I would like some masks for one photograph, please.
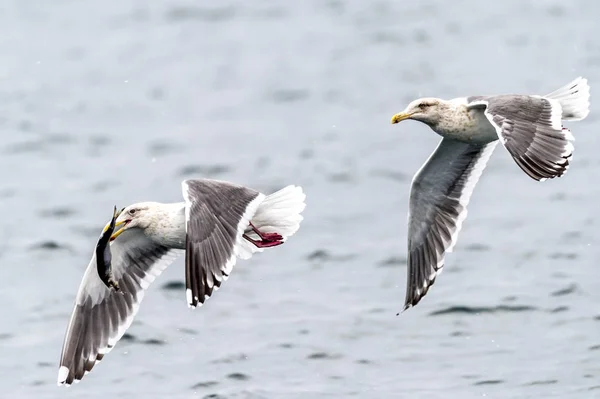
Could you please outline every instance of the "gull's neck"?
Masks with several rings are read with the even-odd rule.
[[[456,98],[458,99],[446,100],[441,100],[438,106],[440,117],[437,122],[432,128],[435,132],[444,137],[455,138],[460,139],[468,128],[472,125],[472,120],[466,107],[467,102],[465,98]]]
[[[185,249],[186,230],[185,227],[185,202],[171,203],[167,204],[157,203],[153,204],[152,218],[148,226],[145,230],[145,234],[154,241],[171,248]]]
[[[448,100],[441,100],[439,107],[441,116],[436,125],[431,127],[435,132],[444,137],[466,142],[487,142],[492,141],[496,134],[494,129],[485,116],[484,112],[478,109],[470,110],[467,109],[468,100],[464,97]]]

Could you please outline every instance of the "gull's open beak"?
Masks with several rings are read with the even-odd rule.
[[[123,226],[122,227],[115,231],[110,238],[110,241],[112,241],[116,239],[125,229],[126,225],[128,224],[129,220],[125,220],[115,223],[115,228],[121,226]]]
[[[391,124],[395,124],[407,119],[410,119],[412,115],[411,113],[406,113],[402,112],[397,114],[396,114],[392,117],[391,122]]]

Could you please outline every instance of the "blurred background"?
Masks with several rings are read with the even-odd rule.
[[[593,101],[600,79],[599,2],[506,0],[493,2],[423,0],[193,1],[189,0],[51,1],[1,0],[0,5],[0,265],[0,373],[2,398],[481,398],[600,398],[600,245],[598,209],[600,160],[599,102]],[[303,185],[308,197],[302,228],[286,245],[238,263],[229,281],[201,309],[189,310],[185,303],[183,258],[178,260],[152,285],[128,334],[81,383],[67,389],[56,385],[60,350],[77,289],[100,232],[113,209],[140,201],[181,202],[181,179],[207,176],[232,181],[269,193],[289,184]],[[569,124],[576,138],[573,165],[565,177],[539,184],[528,178],[499,145],[474,193],[468,217],[456,247],[434,287],[418,306],[396,317],[403,304],[406,278],[406,216],[411,178],[433,150],[440,138],[416,121],[390,126],[390,117],[420,95],[447,98],[479,94],[517,93],[546,94],[581,75],[590,79],[593,111],[585,121]]]

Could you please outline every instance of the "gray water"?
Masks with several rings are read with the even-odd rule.
[[[221,1],[162,0],[72,1],[1,0],[0,5],[0,285],[0,398],[561,398],[600,398],[600,239],[598,211],[600,159],[599,107],[593,96],[600,80],[600,1],[395,1],[391,0]],[[179,259],[152,285],[127,336],[80,384],[67,388],[55,386],[61,345],[77,288],[100,232],[113,208],[144,200],[181,201],[180,180],[194,177],[215,177],[270,192],[289,184],[302,184],[308,196],[305,219],[297,235],[284,245],[239,263],[227,283],[201,309],[189,310],[185,303],[183,259]],[[406,268],[406,217],[410,179],[439,141],[428,128],[413,121],[391,126],[388,119],[417,96],[453,97],[478,94],[550,92],[579,75],[589,78],[592,88],[592,113],[585,121],[569,124],[577,140],[571,170],[562,178],[538,184],[525,175],[499,145],[474,193],[468,219],[443,274],[418,306],[396,317],[403,304]]]

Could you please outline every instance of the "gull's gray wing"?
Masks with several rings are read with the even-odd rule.
[[[229,275],[236,261],[242,250],[243,235],[258,207],[265,197],[263,194],[248,188],[221,181],[205,179],[201,180],[187,180],[182,183],[183,195],[186,204],[185,208],[186,222],[186,298],[190,307],[196,307],[204,303]]]
[[[519,167],[532,178],[539,181],[562,176],[567,171],[574,148],[572,143],[574,139],[570,131],[562,126],[562,109],[560,104],[557,100],[535,96],[513,95],[502,95],[498,96],[472,97],[467,98],[468,109],[482,109],[485,115],[496,131],[500,140],[509,152]]]
[[[144,295],[144,291],[154,280],[181,252],[153,243],[140,229],[135,228],[124,231],[111,245],[113,275],[121,291],[110,290],[101,280],[97,272],[95,252],[86,270],[77,295],[75,305],[67,329],[62,351],[58,376],[58,385],[69,385],[82,379],[114,346],[131,324]]]
[[[498,141],[483,145],[471,144],[444,138],[426,162],[416,174],[413,180],[410,195],[408,230],[408,260],[407,287],[404,310],[417,304],[426,293],[443,267],[445,252],[451,252],[463,222],[467,215],[467,208],[472,192]]]

